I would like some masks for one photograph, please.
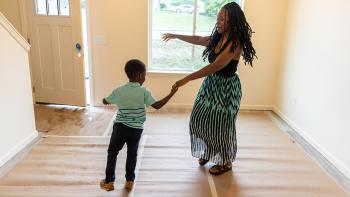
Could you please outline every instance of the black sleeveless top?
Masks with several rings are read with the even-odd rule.
[[[226,77],[226,78],[234,76],[237,70],[237,67],[239,60],[231,60],[225,67],[215,73],[221,76]],[[208,57],[208,61],[211,63],[215,61],[216,59],[222,52],[227,46],[229,42],[227,40],[226,42],[217,54],[213,51],[216,49],[214,49],[209,53]]]

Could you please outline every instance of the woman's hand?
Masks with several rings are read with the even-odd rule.
[[[165,33],[161,35],[163,36],[162,37],[163,41],[167,42],[168,41],[171,39],[175,39],[176,38],[176,34],[169,33]]]
[[[175,83],[172,87],[171,92],[171,94],[175,94],[178,90],[178,88],[179,87],[175,86]]]
[[[180,80],[179,80],[176,82],[175,83],[173,86],[173,88],[181,88],[179,87],[186,85],[184,84],[188,83],[188,80],[184,78]]]

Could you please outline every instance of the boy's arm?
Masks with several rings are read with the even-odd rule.
[[[170,99],[175,94],[178,89],[177,87],[173,87],[171,91],[167,96],[160,100],[155,102],[155,103],[151,105],[153,108],[158,109],[162,108]]]
[[[116,90],[113,90],[111,94],[108,96],[102,99],[102,103],[105,105],[109,105],[118,103],[117,102],[117,99],[119,94],[118,93],[118,89],[114,89]]]

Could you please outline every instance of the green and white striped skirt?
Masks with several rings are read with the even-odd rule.
[[[219,165],[223,165],[230,161],[234,161],[236,156],[237,149],[236,134],[236,128],[235,124],[238,111],[240,106],[240,102],[242,94],[240,81],[238,75],[236,74],[232,77],[226,78],[216,74],[214,74],[205,78],[197,95],[191,115],[190,120],[191,153],[194,157],[208,160]]]

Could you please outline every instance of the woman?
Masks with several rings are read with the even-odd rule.
[[[205,165],[209,161],[216,163],[208,171],[213,175],[219,175],[232,169],[232,163],[235,159],[237,149],[235,124],[242,94],[240,81],[236,72],[240,56],[242,55],[245,63],[252,65],[252,61],[256,56],[251,41],[252,30],[246,20],[243,12],[237,3],[232,2],[223,6],[217,16],[217,21],[211,36],[204,37],[196,36],[179,35],[168,33],[162,35],[164,41],[176,38],[186,42],[207,47],[203,52],[203,58],[208,58],[210,64],[178,81],[173,86],[177,88],[183,86],[192,80],[205,77],[195,101],[190,120],[191,151],[193,156],[199,159],[198,161],[201,166]]]

